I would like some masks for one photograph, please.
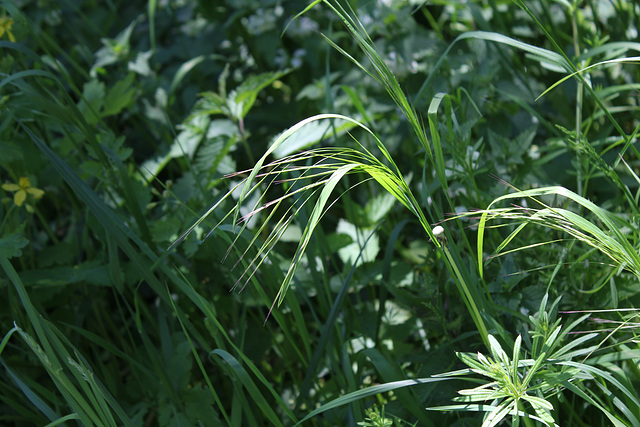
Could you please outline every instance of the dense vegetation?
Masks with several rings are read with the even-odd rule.
[[[1,1],[0,55],[0,326],[0,423],[4,425],[251,426],[269,425],[454,426],[498,425],[640,426],[640,373],[636,307],[640,306],[640,155],[638,148],[640,85],[638,29],[640,6],[633,0],[321,1],[83,1]]]

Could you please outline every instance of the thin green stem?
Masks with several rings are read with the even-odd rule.
[[[534,427],[533,421],[528,417],[524,416],[526,417],[522,417],[523,420],[526,427]],[[517,409],[526,413],[522,404],[522,400],[518,398],[517,403]]]
[[[240,140],[247,154],[249,161],[251,164],[255,163],[255,159],[251,150],[250,146],[248,142],[247,134],[244,126],[244,122],[241,116],[238,120],[238,128],[240,135]]]
[[[575,143],[578,147],[580,143],[582,121],[583,89],[583,83],[581,79],[577,83],[575,114],[575,126],[576,132]],[[572,21],[572,28],[574,47],[574,52],[577,58],[580,53],[578,38],[577,15],[578,9],[574,0],[571,11]],[[578,167],[576,168],[577,192],[580,195],[584,195],[583,190],[583,156],[580,150],[576,150],[577,161]],[[580,65],[578,68],[582,68]]]
[[[447,246],[442,244],[441,248],[448,262],[447,263],[454,274],[456,282],[465,302],[476,325],[485,345],[489,348],[490,346],[488,335],[488,331],[481,314],[475,301],[470,292],[465,280],[452,257]]]
[[[42,214],[39,209],[38,209],[34,207],[34,212],[35,214],[38,218],[42,226],[47,234],[55,244],[56,244],[60,243],[58,239],[52,231]]]

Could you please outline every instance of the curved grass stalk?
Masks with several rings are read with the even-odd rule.
[[[627,224],[624,220],[603,209],[581,196],[563,187],[547,187],[538,189],[522,191],[518,190],[514,192],[495,199],[481,215],[478,227],[478,265],[479,273],[482,278],[484,261],[482,257],[484,242],[484,236],[488,221],[496,218],[507,219],[512,219],[521,223],[510,235],[505,238],[495,251],[494,255],[505,254],[504,248],[529,224],[536,224],[564,232],[600,251],[612,260],[617,267],[627,270],[640,278],[640,255],[635,247],[621,230],[621,225]],[[538,197],[550,195],[564,197],[574,202],[595,216],[601,226],[572,211],[566,209],[551,207],[542,202]],[[526,208],[517,206],[510,208],[491,208],[497,203],[517,199],[527,199],[542,207],[538,209]],[[511,251],[525,249],[528,245]]]
[[[345,169],[336,169],[334,177],[336,181],[347,173],[363,172],[378,182],[410,211],[417,219],[428,237],[444,255],[445,264],[453,276],[458,288],[484,342],[488,346],[488,333],[484,318],[484,296],[464,266],[459,253],[450,251],[439,243],[433,234],[430,224],[384,145],[371,130],[360,123],[345,116],[327,114],[313,117],[302,121],[283,133],[256,164],[245,183],[238,205],[242,204],[247,191],[252,187],[255,178],[270,154],[275,154],[280,146],[292,135],[299,131],[302,127],[321,118],[342,119],[364,130],[373,137],[385,163],[382,162],[362,147],[361,160],[357,157],[350,159],[359,165],[351,167],[345,164]],[[404,115],[426,153],[444,189],[447,185],[439,138],[433,141],[433,149],[424,126],[415,109],[401,88],[399,82],[380,54],[350,5],[343,6],[340,2],[333,0],[316,0],[294,18],[294,20],[318,4],[322,3],[331,9],[339,18],[370,62],[370,68],[366,67],[325,35],[321,34],[330,45],[376,81],[382,85]],[[319,218],[319,214],[325,207],[329,192],[323,191],[317,201],[312,216],[305,229],[299,250],[304,251]],[[516,44],[524,49],[562,65],[563,71],[570,68],[558,54],[512,40]],[[292,278],[296,263],[294,262],[286,277],[278,297],[280,303]],[[440,94],[429,109],[430,126],[434,127],[435,113],[444,95]],[[297,251],[293,261],[299,261],[302,253]],[[447,197],[450,207],[454,209],[451,200]],[[436,212],[441,210],[434,206]]]
[[[601,67],[623,63],[632,63],[636,64],[640,63],[640,56],[633,57],[619,58],[599,62],[585,67],[575,71],[565,76],[553,84],[538,96],[535,101],[537,101],[548,93],[567,80],[579,74],[585,73],[587,71],[593,68]]]
[[[225,199],[240,188],[241,193],[234,208],[225,215],[222,220],[233,216],[235,224],[240,224],[233,245],[248,226],[248,220],[261,214],[265,215],[250,242],[251,247],[265,230],[270,219],[278,218],[276,212],[285,200],[295,196],[297,201],[285,210],[251,260],[245,262],[245,269],[238,280],[247,283],[253,276],[259,266],[266,262],[271,251],[293,219],[307,203],[315,203],[289,267],[270,311],[281,304],[292,281],[297,268],[303,260],[304,253],[321,218],[332,203],[329,198],[345,175],[357,173],[368,175],[393,196],[416,217],[426,235],[443,252],[445,262],[455,281],[469,311],[483,339],[489,335],[484,323],[481,306],[469,284],[469,280],[448,248],[440,243],[434,234],[430,224],[401,173],[383,144],[369,128],[351,118],[336,114],[321,114],[304,120],[283,133],[257,162],[246,178],[231,190],[211,209],[181,236],[180,241],[198,225]],[[360,150],[348,148],[322,148],[306,151],[267,164],[267,157],[284,144],[294,133],[302,130],[305,125],[327,119],[348,121],[368,133],[374,140],[382,156],[378,158],[360,144]],[[248,214],[240,216],[240,209],[251,194],[263,187],[267,179],[271,179],[266,185],[260,200],[264,199],[267,190],[275,183],[285,184],[289,187],[282,195],[268,202],[253,206]],[[287,172],[296,172],[296,177],[282,177]],[[248,249],[242,253],[241,259],[248,255]],[[300,165],[301,160],[312,164]],[[220,227],[220,221],[214,228]]]

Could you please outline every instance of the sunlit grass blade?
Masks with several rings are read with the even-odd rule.
[[[364,172],[381,185],[416,216],[426,234],[436,246],[440,246],[422,210],[384,145],[371,130],[362,124],[345,116],[329,114],[322,114],[302,121],[282,134],[256,164],[242,186],[242,192],[232,212],[237,224],[237,216],[244,201],[251,192],[255,190],[268,174],[278,175],[288,167],[287,163],[315,156],[329,161],[328,163],[318,162],[314,164],[328,167],[326,180],[320,180],[321,187],[313,209],[304,229],[300,242],[271,309],[280,305],[288,289],[297,267],[301,261],[305,250],[318,223],[326,210],[329,197],[342,178],[347,174],[355,172]],[[340,119],[354,123],[373,137],[387,165],[378,159],[361,145],[360,151],[336,148],[332,150],[320,149],[303,152],[299,158],[295,156],[283,159],[274,164],[279,169],[273,170],[269,164],[265,164],[267,156],[279,147],[286,143],[288,138],[295,132],[302,131],[304,125],[327,118]],[[486,340],[487,332],[480,309],[481,303],[469,287],[467,275],[457,264],[456,258],[460,256],[444,248],[448,266],[451,270],[474,320],[478,326],[482,337]],[[252,276],[254,271],[253,266],[259,266],[265,261],[265,257],[272,248],[279,235],[288,223],[279,221],[276,229],[271,231],[270,235],[243,275],[248,273],[248,279]],[[294,193],[288,193],[274,204],[268,202],[265,206],[276,208],[285,197],[289,197]],[[314,189],[317,184],[308,184],[301,189]],[[252,216],[263,207],[253,207]],[[295,181],[305,178],[309,174],[303,173]],[[246,221],[240,229],[240,234],[247,225]],[[299,167],[294,167],[295,171],[305,171]],[[258,229],[263,230],[266,220]],[[316,166],[306,166],[307,170]],[[203,221],[202,216],[197,222]],[[312,202],[309,197],[306,202]]]
[[[336,186],[343,176],[358,166],[357,164],[347,164],[337,169],[331,176],[323,188],[316,203],[306,226],[303,232],[300,244],[293,258],[289,269],[286,273],[284,281],[277,295],[274,304],[280,305],[284,298],[284,295],[287,291],[296,269],[301,260],[305,250],[308,245],[312,235],[323,213],[329,197]]]
[[[576,131],[580,131],[582,110],[582,91],[586,90],[589,95],[598,106],[616,130],[625,143],[624,151],[630,147],[639,158],[640,152],[631,143],[632,137],[626,133],[622,127],[614,117],[611,111],[600,98],[593,87],[583,76],[581,72],[575,73],[579,70],[575,64],[570,61],[568,57],[560,46],[559,41],[555,40],[543,23],[541,23],[534,13],[523,0],[515,0],[516,4],[525,11],[541,30],[552,44],[557,52],[562,56],[570,68],[565,71],[573,73],[580,83],[576,96],[577,103],[576,108]],[[621,54],[628,49],[632,49],[638,51],[640,46],[636,43],[627,42],[617,46],[621,48],[617,53]],[[574,40],[574,48],[578,51],[578,40]],[[611,52],[613,47],[609,45],[605,51]],[[578,187],[582,186],[582,181],[579,180]],[[574,38],[578,37],[574,31]]]
[[[563,231],[597,249],[606,255],[619,266],[623,267],[636,275],[640,275],[640,257],[628,237],[620,231],[619,224],[621,220],[583,197],[563,187],[547,187],[533,190],[517,191],[495,199],[490,205],[488,209],[482,212],[478,228],[478,266],[481,276],[483,267],[484,234],[487,222],[491,219],[500,218],[510,218],[523,222],[514,233],[516,233],[529,223],[534,223]],[[550,195],[564,197],[576,203],[592,214],[603,224],[603,228],[575,213],[569,210],[547,206],[537,197]],[[500,201],[517,200],[525,199],[544,207],[540,209],[532,209],[512,208],[504,210],[491,207]],[[512,233],[499,247],[497,251],[501,250],[516,236]]]
[[[364,28],[349,5],[344,6],[338,1],[323,0],[324,2],[341,20],[351,35],[358,44],[363,52],[371,62],[372,70],[370,70],[355,59],[325,35],[324,37],[336,50],[349,59],[357,66],[381,84],[406,117],[420,143],[432,160],[433,158],[432,150],[425,130],[414,108],[400,86],[399,82],[384,60]]]
[[[503,44],[523,51],[529,54],[532,59],[539,62],[555,72],[572,72],[572,65],[565,57],[555,52],[514,39],[499,33],[480,31],[470,31],[459,35],[448,47],[436,63],[433,69],[412,101],[417,103],[422,97],[429,87],[439,68],[455,45],[460,41],[470,39],[478,39]]]
[[[558,86],[567,80],[579,74],[585,73],[585,72],[594,68],[601,67],[623,63],[633,63],[635,64],[640,63],[640,57],[630,57],[626,58],[618,58],[600,62],[590,65],[575,71],[569,74],[557,81],[549,87],[536,98],[536,102],[538,100],[553,90]]]

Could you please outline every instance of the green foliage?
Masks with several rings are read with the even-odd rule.
[[[16,425],[176,425],[231,426],[356,425],[365,426],[516,425],[640,425],[637,316],[640,263],[638,113],[638,7],[631,1],[351,2],[270,2],[149,1],[143,6],[118,0],[107,2],[0,1],[0,279],[0,365],[0,423]]]
[[[367,427],[389,427],[393,425],[393,421],[389,419],[385,418],[384,406],[381,411],[376,407],[366,410],[367,416],[365,420],[356,424]]]

